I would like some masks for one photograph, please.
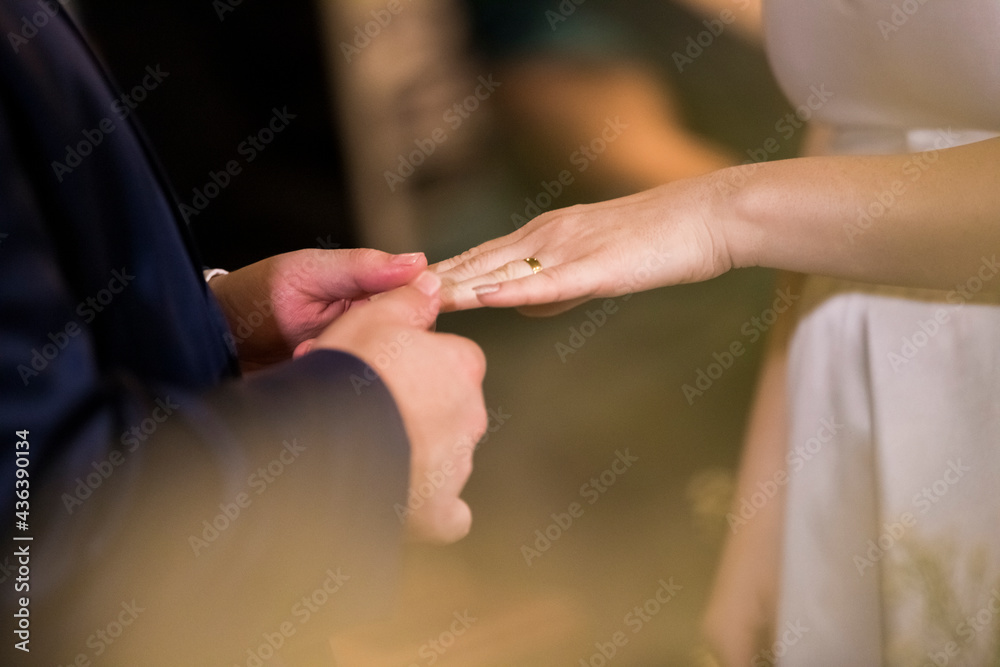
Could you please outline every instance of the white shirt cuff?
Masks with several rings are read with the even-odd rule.
[[[217,268],[211,269],[204,269],[203,272],[204,279],[207,284],[212,278],[223,275],[227,275],[229,272],[223,269]]]

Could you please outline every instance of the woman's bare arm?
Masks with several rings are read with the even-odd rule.
[[[730,167],[702,177],[679,181],[628,197],[545,213],[512,234],[486,243],[434,267],[445,281],[444,304],[451,309],[485,306],[503,307],[577,303],[581,300],[709,279],[736,267],[761,266],[884,284],[952,289],[978,277],[984,290],[1000,294],[1000,280],[992,279],[1000,269],[992,257],[1000,248],[1000,138],[959,147],[909,155],[818,157]],[[544,269],[536,275],[523,259],[535,257]]]

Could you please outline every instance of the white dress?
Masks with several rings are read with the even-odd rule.
[[[789,380],[790,422],[789,484],[776,642],[770,649],[780,665],[1000,665],[1000,306],[983,286],[1000,282],[1000,248],[982,248],[983,260],[969,267],[969,281],[954,290],[932,291],[875,287],[810,277],[802,290],[803,313],[791,342]],[[1000,131],[1000,0],[764,0],[768,52],[783,90],[804,113],[834,127],[829,153],[862,154],[925,151],[993,137]],[[877,225],[884,206],[920,187],[920,172],[935,165],[925,160],[900,173],[898,189],[845,223],[845,232],[863,245],[866,226]],[[1000,169],[1000,164],[983,164],[982,169]]]

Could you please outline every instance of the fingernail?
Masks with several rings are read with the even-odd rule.
[[[293,352],[293,357],[296,359],[300,358],[311,352],[313,346],[313,342],[311,339],[300,344]]]
[[[491,284],[487,285],[481,285],[473,288],[473,291],[478,295],[484,295],[493,293],[497,292],[500,288],[500,284]]]
[[[439,292],[441,284],[441,280],[436,274],[426,271],[417,278],[414,284],[421,292],[428,296],[434,296]]]
[[[410,253],[395,255],[392,260],[392,263],[399,265],[404,265],[411,266],[415,264],[423,257],[423,253]]]

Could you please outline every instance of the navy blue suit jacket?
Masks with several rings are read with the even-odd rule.
[[[174,204],[129,114],[74,27],[53,2],[3,0],[0,8],[0,211],[0,524],[0,591],[4,664],[268,664],[269,654],[324,637],[340,623],[368,612],[389,591],[399,549],[398,505],[406,503],[409,451],[401,419],[385,386],[358,382],[368,368],[351,355],[323,351],[247,379],[239,379],[227,327],[201,276],[200,268]],[[30,653],[12,647],[27,635]]]

